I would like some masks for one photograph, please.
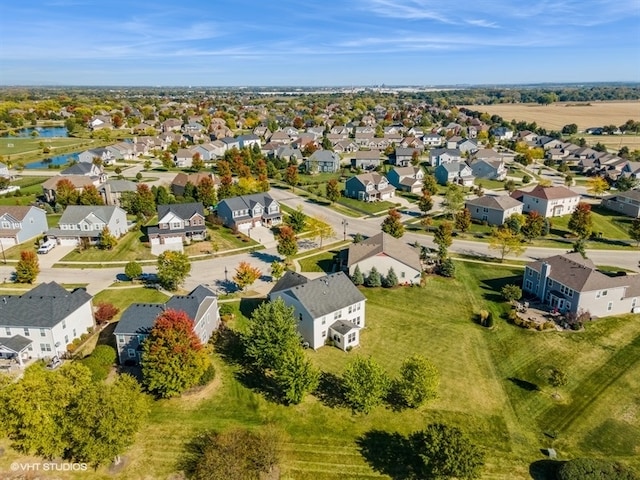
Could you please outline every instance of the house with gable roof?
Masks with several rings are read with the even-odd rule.
[[[376,172],[371,172],[354,176],[348,179],[345,184],[345,196],[368,202],[379,201],[386,200],[395,196],[395,187],[391,186],[386,177]]]
[[[282,222],[282,216],[279,203],[275,200],[267,193],[256,193],[256,194],[233,197],[224,199],[218,203],[217,210],[217,216],[223,221],[224,225],[230,228],[236,228],[240,230],[247,230],[255,226],[262,226],[269,227],[277,225]]]
[[[630,191],[620,192],[604,197],[601,202],[602,206],[610,210],[635,218],[640,217],[640,190],[628,190]]]
[[[434,172],[434,175],[437,181],[441,185],[447,185],[448,183],[452,183],[464,186],[473,186],[474,182],[474,178],[472,170],[465,162],[459,162],[443,163],[437,166]]]
[[[148,227],[147,233],[153,254],[158,255],[164,251],[169,250],[183,251],[183,244],[195,241],[201,241],[206,239],[207,235],[205,220],[204,208],[201,202],[193,202],[193,203],[158,205],[157,209],[158,213],[158,226]]]
[[[44,234],[48,228],[45,210],[32,206],[18,206],[0,205],[0,242],[5,249],[19,244]]]
[[[270,302],[281,298],[287,306],[294,308],[294,316],[298,321],[298,330],[304,341],[314,350],[323,347],[327,340],[331,340],[335,346],[345,351],[358,345],[360,340],[360,330],[365,327],[365,305],[366,299],[345,273],[339,272],[311,280],[297,272],[287,271],[283,277],[277,282],[268,295]]]
[[[395,166],[386,174],[389,181],[396,189],[413,193],[420,193],[423,185],[424,171],[421,167],[417,166],[416,167],[410,166],[403,167]]]
[[[305,160],[305,166],[308,173],[320,173],[324,172],[335,173],[340,169],[340,156],[336,153],[329,150],[317,150]]]
[[[418,249],[411,247],[401,240],[393,237],[384,232],[380,233],[361,242],[350,244],[346,251],[346,259],[343,257],[343,264],[351,277],[357,266],[364,276],[368,276],[371,270],[375,266],[379,273],[385,276],[392,267],[398,278],[400,284],[420,284],[422,266]]]
[[[566,187],[562,186],[543,187],[539,185],[530,191],[516,190],[510,195],[523,203],[523,213],[528,213],[532,211],[536,211],[542,216],[546,218],[565,215],[572,213],[580,201],[580,195]]]
[[[57,228],[49,229],[46,233],[48,239],[55,239],[59,245],[77,246],[83,241],[93,245],[99,243],[99,238],[104,228],[108,227],[112,235],[116,238],[120,238],[128,232],[128,225],[125,211],[119,207],[111,205],[92,206],[74,205],[68,205],[59,220]]]
[[[15,361],[20,366],[30,359],[42,359],[64,355],[69,344],[94,327],[92,296],[84,289],[78,288],[70,292],[55,282],[41,284],[21,295],[0,295],[0,359]]]
[[[347,155],[348,158],[350,158],[351,166],[354,168],[359,168],[369,170],[374,169],[382,164],[382,161],[379,150],[359,150]]]
[[[491,225],[501,226],[509,217],[515,213],[521,214],[523,203],[506,195],[484,195],[474,199],[466,201],[465,206],[469,211],[472,219],[482,222],[486,222]]]
[[[120,365],[139,364],[143,344],[150,333],[158,316],[169,310],[183,311],[193,323],[193,330],[203,344],[207,344],[213,333],[219,328],[220,322],[217,294],[206,285],[201,284],[186,295],[176,295],[172,297],[164,304],[152,304],[134,303],[123,312],[114,332],[119,361]]]
[[[552,309],[565,313],[589,312],[592,317],[600,317],[640,312],[640,275],[631,275],[611,277],[599,271],[591,260],[583,258],[579,253],[569,253],[545,258],[532,262],[525,267],[522,286],[524,292],[537,298]]]

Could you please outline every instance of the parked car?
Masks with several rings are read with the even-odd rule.
[[[50,252],[53,248],[55,248],[56,244],[55,240],[48,240],[45,242],[38,248],[37,253],[40,254],[46,254]]]
[[[55,369],[62,364],[62,360],[57,356],[54,356],[46,366],[46,368],[51,370]]]

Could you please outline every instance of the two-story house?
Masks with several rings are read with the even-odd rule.
[[[521,214],[522,210],[523,204],[519,201],[506,195],[485,195],[466,202],[465,207],[469,210],[472,219],[490,224],[499,226],[503,224],[509,217],[515,213]]]
[[[399,147],[395,148],[394,155],[390,157],[390,163],[395,166],[406,167],[411,165],[414,156],[419,156],[420,154],[419,150],[412,148],[405,148]]]
[[[473,175],[472,169],[464,162],[459,162],[443,163],[437,166],[434,172],[434,175],[439,185],[446,185],[450,183],[466,186],[473,186],[475,177]]]
[[[462,151],[455,149],[440,148],[430,151],[429,155],[430,163],[433,167],[437,167],[442,164],[446,163],[459,162],[463,160]]]
[[[260,226],[271,227],[280,224],[282,220],[282,216],[279,203],[272,198],[268,193],[256,193],[258,194],[247,195],[228,198],[219,202],[217,208],[217,215],[227,227],[242,230],[247,230],[255,226]]]
[[[379,201],[386,200],[395,196],[395,188],[389,182],[386,177],[375,172],[371,172],[354,176],[348,179],[345,184],[345,196],[368,202]]]
[[[58,175],[49,178],[42,183],[42,190],[45,201],[52,203],[56,202],[56,194],[59,182],[64,180],[69,182],[73,185],[75,190],[80,193],[88,186],[100,187],[103,183],[102,176],[100,177],[81,175],[68,175],[66,176]],[[106,176],[104,178],[106,181]]]
[[[340,157],[337,153],[327,150],[317,150],[305,160],[305,166],[308,173],[320,173],[325,172],[334,173],[338,171],[340,167]]]
[[[113,162],[114,158],[112,153],[110,149],[106,148],[94,148],[96,149],[87,150],[82,152],[78,154],[78,161],[81,163],[94,163],[94,160],[98,158],[102,165],[107,165]]]
[[[420,193],[423,185],[424,171],[420,166],[412,167],[414,166],[401,167],[395,166],[386,174],[390,184],[394,186],[396,189],[413,193]]]
[[[102,197],[106,205],[112,205],[121,206],[122,195],[128,192],[132,193],[137,191],[138,183],[129,180],[121,179],[111,179],[100,186],[98,190]]]
[[[601,203],[603,207],[613,211],[618,212],[631,217],[636,218],[640,217],[640,190],[630,190],[623,192],[618,192],[603,198]]]
[[[171,297],[165,304],[150,304],[134,303],[124,311],[114,331],[119,361],[121,365],[129,364],[134,365],[140,362],[143,343],[150,333],[158,316],[169,310],[186,312],[187,317],[193,321],[193,330],[203,344],[208,342],[213,332],[217,330],[220,324],[217,296],[207,285],[200,285],[186,295],[178,295]]]
[[[193,241],[201,241],[206,239],[207,233],[205,222],[204,208],[202,202],[193,202],[193,203],[158,205],[157,209],[158,215],[158,225],[149,227],[148,226],[147,233],[153,254],[158,255],[167,250],[183,251],[183,244]]]
[[[170,187],[173,194],[177,197],[184,196],[185,191],[187,184],[191,184],[192,186],[196,187],[207,177],[212,183],[215,189],[217,189],[219,185],[219,180],[213,173],[207,172],[198,172],[189,174],[183,173],[178,173],[172,181]]]
[[[367,170],[375,169],[381,165],[382,161],[379,150],[359,150],[347,155],[347,158],[349,158],[353,168],[359,168]]]
[[[46,234],[48,239],[56,239],[58,244],[75,246],[85,242],[92,245],[98,243],[102,232],[106,226],[114,237],[119,238],[128,232],[128,225],[125,211],[118,206],[88,206],[68,205],[60,218],[57,228],[49,229]]]
[[[0,243],[6,248],[22,243],[43,234],[47,231],[48,227],[45,211],[39,208],[31,206],[6,206],[0,205]]]
[[[505,179],[507,175],[507,170],[502,160],[498,159],[491,159],[479,158],[468,162],[472,170],[473,176],[481,179],[498,180],[500,181]]]
[[[360,330],[365,327],[365,297],[351,281],[345,273],[339,272],[311,280],[296,272],[288,271],[285,275],[278,281],[268,295],[270,301],[282,300],[287,306],[294,308],[294,315],[298,322],[298,331],[306,343],[313,349],[317,349],[323,346],[330,339],[339,349],[346,350],[359,345],[360,335]]]
[[[41,284],[21,295],[0,295],[0,358],[13,360],[21,366],[30,359],[50,358],[56,356],[62,356],[71,342],[94,327],[92,296],[84,289],[78,288],[70,292],[55,282]]]
[[[591,260],[583,258],[578,252],[554,256],[535,261],[525,267],[522,286],[524,292],[536,297],[552,309],[562,312],[589,312],[592,317],[599,317],[629,313],[638,313],[640,309],[640,275],[632,275],[611,277],[599,271]]]
[[[523,203],[523,213],[527,213],[535,211],[545,218],[566,215],[572,213],[580,201],[581,196],[577,193],[563,186],[544,187],[539,185],[529,192],[517,190],[510,195]]]

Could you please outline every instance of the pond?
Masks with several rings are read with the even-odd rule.
[[[35,130],[38,133],[37,138],[69,137],[67,127],[30,127],[28,128],[24,128],[13,131],[11,135],[8,133],[3,133],[0,137],[7,137],[30,138]]]
[[[53,157],[45,159],[41,161],[29,163],[25,165],[25,169],[44,169],[56,167],[60,167],[65,165],[72,161],[76,161],[77,162],[79,158],[77,153],[70,153],[72,154],[67,154]]]

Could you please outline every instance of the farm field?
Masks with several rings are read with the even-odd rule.
[[[431,360],[441,372],[440,398],[418,409],[397,411],[380,405],[368,415],[353,415],[347,407],[334,407],[314,396],[308,396],[302,404],[288,407],[272,403],[244,383],[236,367],[226,363],[215,353],[216,379],[204,395],[154,402],[149,419],[136,438],[135,445],[124,454],[125,466],[115,474],[102,467],[91,478],[118,479],[169,478],[183,455],[186,442],[203,429],[223,429],[235,426],[276,428],[283,436],[282,478],[301,480],[391,478],[382,474],[380,466],[394,461],[380,452],[377,471],[360,453],[359,441],[371,431],[407,434],[435,421],[460,426],[487,454],[481,478],[501,479],[530,478],[531,464],[546,459],[539,449],[554,447],[562,460],[582,456],[602,456],[640,468],[640,401],[636,395],[640,386],[640,324],[634,316],[605,319],[588,324],[584,332],[530,332],[506,323],[499,317],[505,308],[497,293],[503,284],[519,282],[522,269],[456,262],[457,279],[429,277],[425,288],[363,289],[367,302],[367,328],[362,332],[361,347],[350,353],[327,347],[307,353],[315,365],[328,374],[341,375],[346,363],[355,355],[372,356],[394,377],[404,357],[419,352]],[[545,379],[551,366],[562,366],[570,382],[559,390],[560,399],[555,399]],[[241,330],[257,300],[245,300],[233,304],[236,316],[233,328]],[[475,324],[471,316],[483,307],[492,312],[496,321],[491,331]],[[7,468],[10,462],[26,460],[7,448],[0,462],[0,470]],[[65,473],[61,478],[82,478],[82,474]],[[101,300],[112,299],[102,294]]]

